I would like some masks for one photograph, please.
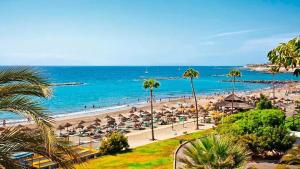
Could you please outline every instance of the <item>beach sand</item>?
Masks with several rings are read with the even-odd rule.
[[[119,109],[113,110],[106,112],[101,111],[86,115],[82,114],[78,115],[61,117],[55,119],[54,125],[56,128],[60,125],[64,125],[66,123],[70,123],[74,126],[68,127],[70,129],[77,125],[81,120],[85,121],[84,126],[88,126],[97,118],[101,119],[101,125],[106,124],[106,120],[105,116],[108,115],[118,120],[118,115],[121,114],[128,117],[130,113],[131,107],[124,107]],[[186,121],[184,127],[177,122],[174,126],[174,130],[173,132],[170,125],[156,125],[155,132],[155,136],[157,140],[161,140],[170,138],[181,135],[185,132],[189,133],[197,131],[195,129],[194,119],[189,119],[191,120]],[[150,143],[151,133],[150,127],[143,130],[130,130],[131,132],[125,135],[128,137],[130,147],[135,147]],[[298,89],[300,90],[300,83],[294,83],[292,84],[287,84],[276,88],[276,97],[294,100],[299,99],[297,95],[293,94],[286,95],[286,91]],[[179,99],[167,100],[160,101],[154,103],[154,110],[160,111],[161,108],[165,105],[169,107],[175,106],[178,103],[194,103],[193,98],[177,98]],[[215,95],[205,96],[198,96],[198,103],[203,106],[210,102],[216,102],[221,99],[225,97],[228,93],[226,94]],[[235,93],[239,96],[259,96],[260,92],[268,96],[272,96],[272,91],[271,87],[266,89],[260,89],[255,91],[249,92],[241,92]],[[140,109],[150,111],[150,103],[144,103],[136,106],[138,110]],[[200,129],[206,129],[211,128],[214,124],[202,124]],[[79,140],[78,136],[71,136],[70,140],[77,144]],[[81,142],[86,142],[91,141],[90,137],[80,137]],[[293,109],[294,106],[290,106],[292,107],[287,109],[287,114],[291,114],[294,110]],[[100,145],[96,140],[92,145],[94,148]],[[35,124],[22,123],[29,127],[33,127]],[[57,135],[59,132],[57,130]]]

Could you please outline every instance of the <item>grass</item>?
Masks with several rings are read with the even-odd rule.
[[[173,166],[173,156],[175,151],[180,144],[180,140],[191,140],[206,135],[210,134],[212,130],[210,128],[209,130],[199,131],[194,133],[188,134],[165,140],[159,141],[142,146],[135,148],[128,152],[124,152],[119,154],[113,155],[107,155],[94,159],[88,161],[82,166],[76,166],[77,169],[87,168],[90,169],[98,168],[105,169],[171,169]]]

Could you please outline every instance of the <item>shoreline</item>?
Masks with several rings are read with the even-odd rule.
[[[84,119],[84,120],[88,121],[92,118],[98,117],[100,119],[107,115],[111,115],[112,116],[120,114],[127,114],[129,110],[133,107],[140,109],[149,109],[150,105],[145,100],[140,102],[135,102],[127,104],[107,107],[91,109],[76,111],[69,113],[64,113],[56,115],[51,116],[54,122],[54,126],[57,126],[63,122],[68,121],[73,122],[78,122]],[[173,104],[177,102],[186,102],[191,95],[180,95],[176,96],[163,98],[161,100],[157,100],[154,104],[154,108],[159,107],[164,104]],[[6,126],[25,125],[34,126],[34,121],[28,122],[28,120],[24,118],[20,119],[6,119]],[[258,88],[251,90],[246,90],[248,91],[243,90],[236,92],[240,95],[248,95],[256,93],[266,92],[272,89],[270,85],[266,87]],[[212,93],[202,94],[197,95],[198,99],[206,97],[218,97],[227,95],[231,91],[227,91],[223,90],[225,91]],[[300,84],[299,82],[292,82],[287,84],[277,84],[276,90],[280,90],[292,84]],[[0,126],[4,126],[1,122]]]
[[[140,102],[134,102],[126,104],[121,105],[117,105],[100,108],[89,109],[70,112],[63,113],[54,115],[49,115],[53,118],[54,122],[55,127],[56,126],[55,122],[69,120],[80,118],[89,118],[95,116],[99,116],[112,115],[118,113],[116,112],[122,113],[120,112],[128,111],[133,107],[135,107],[139,109],[145,109],[149,106],[147,102],[148,101],[142,101]],[[184,94],[180,94],[177,96],[161,98],[161,102],[159,99],[154,103],[159,105],[160,104],[178,102],[185,100],[192,96]],[[6,126],[23,125],[31,125],[35,124],[31,121],[30,123],[26,118],[21,118],[19,119],[1,119],[3,120],[1,121],[6,120]],[[216,95],[223,96],[229,93],[231,91],[227,91],[223,90],[222,92],[217,92],[197,95],[198,100],[199,99],[203,97],[216,96]],[[258,88],[251,90],[244,91],[242,90],[237,93],[248,93],[257,92],[261,90],[268,89],[270,89],[270,86],[266,87]],[[1,124],[0,122],[0,126],[3,126],[2,122]]]
[[[102,118],[106,115],[113,115],[117,113],[124,113],[124,111],[128,111],[133,107],[135,107],[141,109],[147,109],[148,105],[147,101],[143,101],[139,102],[134,102],[126,104],[120,105],[111,106],[100,108],[81,110],[72,112],[68,112],[54,115],[50,115],[53,119],[55,127],[57,122],[62,121],[82,118],[84,119],[96,116],[98,116]],[[160,100],[158,100],[154,103],[158,105],[161,104],[177,102],[180,102],[185,100],[192,96],[184,94],[180,94],[177,96],[161,98],[161,102]],[[6,126],[23,125],[30,125],[30,126],[34,124],[34,122],[28,122],[28,120],[24,118],[19,118],[21,119],[5,119],[6,121]],[[207,97],[219,95],[219,96],[223,96],[231,92],[223,90],[222,92],[218,92],[201,94],[197,95],[198,100],[199,99],[203,97]],[[237,92],[240,94],[251,93],[255,93],[264,90],[268,90],[272,87],[271,86],[267,86],[267,87],[258,88],[250,90],[243,90]],[[281,84],[278,88],[278,89],[284,87],[285,85],[286,84]],[[3,126],[2,122],[1,124],[0,122],[0,126]],[[4,120],[3,118],[2,121]]]

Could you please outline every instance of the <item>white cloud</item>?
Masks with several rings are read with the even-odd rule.
[[[212,35],[211,35],[205,38],[211,39],[212,38],[224,37],[237,35],[250,33],[263,31],[268,29],[247,29],[245,30],[232,31],[228,32],[223,32]]]
[[[253,39],[248,40],[243,43],[239,49],[240,52],[259,51],[268,51],[277,46],[279,43],[286,42],[291,39],[300,34],[299,33],[298,31],[297,33],[293,32],[295,33],[290,33],[274,35],[266,37]]]

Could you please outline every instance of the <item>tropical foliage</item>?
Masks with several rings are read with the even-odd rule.
[[[32,131],[28,130],[24,130],[24,127],[13,127],[4,129],[0,134],[0,165],[1,165],[7,168],[17,168],[20,166],[16,163],[11,161],[10,158],[13,153],[21,151],[28,151],[45,156],[58,163],[65,168],[72,168],[72,165],[66,165],[66,158],[73,156],[71,151],[66,147],[66,143],[56,139],[53,132],[52,119],[41,105],[36,97],[41,98],[47,98],[52,95],[50,85],[46,79],[40,76],[39,72],[29,68],[22,68],[14,67],[12,68],[3,68],[0,72],[0,112],[10,112],[33,120],[39,129]],[[65,154],[63,157],[62,153]]]
[[[273,107],[272,103],[265,95],[261,94],[260,93],[260,98],[259,100],[256,104],[256,108],[260,110],[267,109],[272,109]]]
[[[290,130],[295,131],[300,131],[300,114],[296,114],[291,117],[289,117],[286,119],[286,123],[285,124]]]
[[[240,71],[241,70],[236,69],[232,69],[228,74],[228,78],[229,77],[233,78],[233,88],[232,92],[234,95],[235,87],[236,79],[237,77],[241,77],[242,75]]]
[[[128,141],[127,137],[123,136],[125,135],[119,132],[111,132],[113,133],[109,133],[104,140],[102,140],[100,148],[100,153],[103,154],[113,154],[119,152],[123,150],[127,150],[129,147]]]
[[[279,69],[279,68],[283,67],[287,69],[292,68],[298,68],[294,71],[294,75],[298,76],[300,72],[300,69],[299,71],[298,67],[300,63],[300,37],[297,37],[285,43],[282,43],[275,48],[270,51],[269,50],[268,57],[269,61],[273,64]]]
[[[217,136],[211,136],[205,137],[191,142],[191,145],[186,146],[183,151],[185,156],[179,160],[184,164],[184,168],[199,169],[231,169],[238,168],[242,167],[247,160],[249,156],[248,151],[239,144],[235,144],[227,138],[221,138]]]
[[[160,83],[154,79],[147,79],[149,80],[145,80],[143,84],[143,86],[145,89],[149,89],[150,91],[150,98],[151,114],[151,126],[152,138],[153,142],[155,140],[154,133],[153,115],[153,91],[154,89],[159,87],[160,85]]]
[[[232,82],[233,82],[232,94],[234,94],[235,90],[235,86],[236,80],[237,77],[241,77],[242,75],[240,71],[241,70],[236,69],[232,69],[228,74],[227,76],[233,78]],[[232,115],[233,113],[233,102],[234,102],[232,99],[231,110]]]
[[[289,134],[289,130],[285,125],[285,121],[286,121],[284,113],[280,110],[274,109],[267,109],[263,110],[253,110],[246,112],[232,115],[228,116],[223,119],[223,124],[220,124],[217,128],[218,133],[228,135],[235,139],[237,142],[245,144],[253,153],[255,155],[262,157],[266,157],[270,155],[275,156],[281,155],[290,148],[295,141],[295,138]]]
[[[196,123],[196,128],[198,131],[199,127],[199,113],[197,101],[197,98],[194,85],[194,81],[193,81],[194,79],[199,77],[200,76],[199,72],[193,69],[194,68],[190,68],[186,70],[183,75],[183,78],[189,78],[190,80],[192,90],[192,94],[194,98],[195,103]]]
[[[69,143],[65,141],[61,140],[56,140],[55,142],[51,142],[51,153],[47,148],[44,143],[46,143],[43,131],[38,129],[33,130],[22,126],[18,126],[16,127],[12,127],[8,128],[3,131],[0,136],[0,164],[7,169],[12,168],[23,168],[19,162],[12,159],[10,155],[14,152],[32,152],[43,156],[50,159],[55,162],[59,164],[60,167],[65,168],[73,168],[72,164],[78,157],[72,152],[71,147],[68,147]]]

